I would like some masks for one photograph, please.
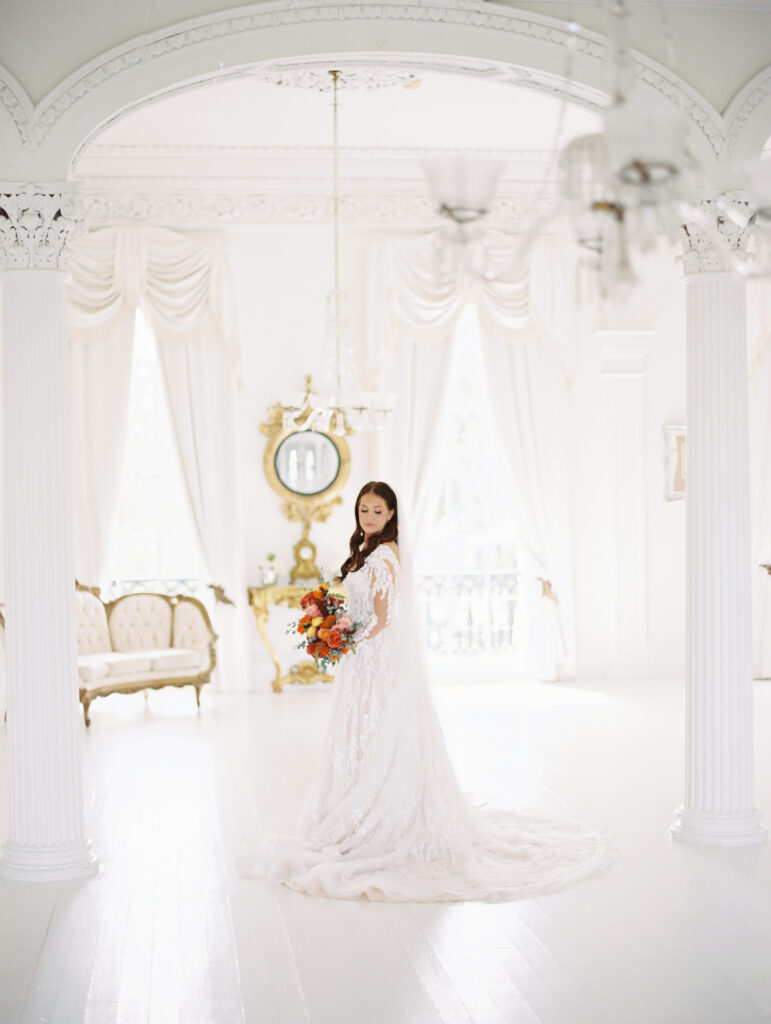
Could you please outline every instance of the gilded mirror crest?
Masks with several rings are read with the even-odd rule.
[[[310,429],[305,426],[308,415],[296,417],[292,425],[285,427],[284,408],[275,404],[268,411],[268,419],[259,426],[267,438],[263,461],[265,475],[270,485],[282,500],[282,511],[290,521],[302,523],[301,539],[293,547],[294,564],[290,572],[290,582],[320,579],[320,571],[316,564],[316,547],[310,539],[311,523],[326,521],[335,506],[343,502],[339,494],[347,481],[350,470],[350,452],[345,439],[330,430]],[[310,379],[306,378],[306,385],[310,396]]]

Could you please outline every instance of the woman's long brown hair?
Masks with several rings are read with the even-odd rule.
[[[389,485],[380,481],[370,481],[362,487],[357,497],[354,509],[356,528],[350,539],[350,555],[342,565],[340,579],[343,580],[348,573],[356,571],[361,568],[369,554],[379,545],[388,542],[398,542],[398,510],[396,494]],[[365,542],[365,534],[359,523],[358,513],[360,502],[364,495],[371,493],[383,499],[388,507],[394,514],[379,533],[371,536]]]

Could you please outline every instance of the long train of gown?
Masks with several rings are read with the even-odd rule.
[[[473,805],[459,788],[427,685],[399,654],[398,626],[395,613],[400,569],[397,557],[386,545],[379,545],[361,568],[346,577],[352,619],[369,623],[355,653],[343,658],[336,676],[330,720],[319,770],[300,817],[299,835],[262,840],[250,871],[305,893],[327,897],[398,901],[505,900],[558,889],[606,867],[615,855],[606,835],[580,822],[539,813],[483,809]]]

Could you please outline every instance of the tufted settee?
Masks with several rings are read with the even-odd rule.
[[[168,596],[152,593],[129,594],[108,603],[102,602],[96,589],[79,588],[77,594],[77,633],[79,690],[86,726],[90,725],[89,705],[96,697],[119,693],[130,693],[167,686],[195,686],[197,703],[200,708],[200,690],[209,680],[216,661],[216,637],[205,608],[200,601],[184,595]]]

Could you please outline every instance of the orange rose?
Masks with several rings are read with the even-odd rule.
[[[327,637],[327,643],[330,648],[340,648],[343,642],[342,632],[336,628],[329,631]]]
[[[334,627],[336,623],[336,619],[334,615],[327,615],[322,624],[323,628],[330,629]]]

